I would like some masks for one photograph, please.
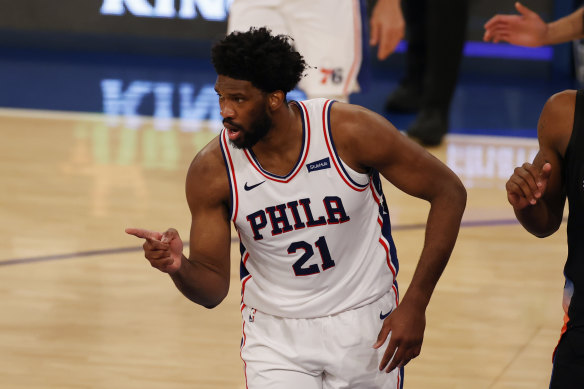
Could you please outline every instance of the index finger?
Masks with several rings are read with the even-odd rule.
[[[379,41],[379,33],[380,29],[377,22],[371,22],[370,27],[370,45],[373,46],[377,45]]]
[[[484,29],[489,29],[493,28],[497,25],[505,25],[509,24],[512,19],[513,21],[515,15],[496,15],[487,21],[484,25]]]
[[[151,240],[159,240],[162,238],[162,234],[158,232],[144,229],[134,228],[126,228],[125,231],[128,234],[133,235],[139,238]]]

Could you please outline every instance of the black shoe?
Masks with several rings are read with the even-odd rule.
[[[389,112],[406,113],[412,113],[418,111],[420,108],[421,92],[417,89],[413,87],[399,84],[397,88],[390,94],[385,103],[384,109]]]
[[[407,130],[407,135],[410,137],[415,139],[425,146],[438,146],[448,131],[448,122],[447,113],[437,109],[425,109],[420,112],[415,120]]]

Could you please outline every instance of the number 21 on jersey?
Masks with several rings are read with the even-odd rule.
[[[305,250],[302,255],[292,266],[296,276],[305,276],[320,273],[320,269],[318,264],[314,263],[308,266],[304,266],[315,253],[312,245],[304,241],[298,241],[300,242],[295,242],[290,245],[287,250],[289,254],[294,254],[299,250]],[[318,249],[322,262],[322,270],[324,271],[335,266],[335,262],[332,259],[324,236],[320,236],[314,244]]]

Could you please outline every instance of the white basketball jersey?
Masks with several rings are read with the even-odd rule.
[[[390,229],[390,223],[378,173],[374,171],[368,174],[358,173],[343,163],[337,154],[331,134],[329,119],[333,100],[315,99],[295,103],[302,115],[303,129],[303,146],[295,167],[285,176],[275,175],[262,168],[251,149],[236,149],[228,140],[225,129],[221,134],[221,147],[228,172],[231,189],[231,216],[240,237],[241,260],[242,304],[272,315],[291,318],[311,318],[331,315],[368,304],[378,299],[393,288],[397,297],[397,285],[394,280],[399,268]]]

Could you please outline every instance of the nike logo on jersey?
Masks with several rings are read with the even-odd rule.
[[[384,320],[385,319],[391,314],[393,310],[391,310],[387,313],[385,314],[384,315],[382,310],[380,313],[380,320]]]
[[[247,181],[244,185],[244,189],[247,191],[249,191],[262,184],[266,181],[265,180],[263,181],[253,185],[248,185]]]
[[[323,159],[309,163],[306,166],[309,172],[325,169],[327,169],[331,167],[329,158],[328,157]]]

